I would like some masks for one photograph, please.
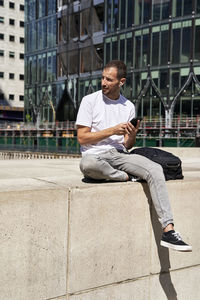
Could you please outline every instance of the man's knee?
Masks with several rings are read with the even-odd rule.
[[[155,163],[151,166],[153,167],[149,170],[149,175],[157,180],[163,180],[164,172],[163,174],[163,169],[161,165],[157,163]]]
[[[82,158],[80,164],[80,168],[83,174],[89,176],[96,170],[98,169],[97,164],[97,158],[93,156],[87,156]]]

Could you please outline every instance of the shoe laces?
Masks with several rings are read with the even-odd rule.
[[[182,240],[181,236],[179,232],[175,232],[171,234],[176,238],[176,239],[180,241],[181,240]]]

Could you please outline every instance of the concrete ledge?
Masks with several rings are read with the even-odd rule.
[[[193,253],[182,253],[170,251],[159,246],[161,231],[149,194],[147,184],[135,183],[130,182],[122,183],[91,184],[82,182],[82,177],[78,167],[80,158],[56,160],[4,160],[0,161],[1,172],[0,177],[0,269],[0,300],[41,300],[45,299],[64,300],[94,300],[187,299],[200,299],[200,259],[199,255],[200,249],[199,231],[200,223],[200,195],[199,191],[200,177],[200,149],[188,148],[183,150],[175,148],[175,153],[180,156],[183,162],[184,180],[166,182],[175,219],[176,229],[181,231],[185,240],[193,246]]]

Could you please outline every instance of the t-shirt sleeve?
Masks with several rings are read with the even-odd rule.
[[[92,126],[92,106],[88,98],[89,97],[84,97],[81,102],[78,112],[76,120],[76,125],[80,125],[90,127]]]

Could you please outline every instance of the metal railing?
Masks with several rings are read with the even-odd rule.
[[[23,151],[57,153],[80,154],[80,146],[78,143],[76,135],[76,129],[75,122],[65,121],[67,122],[42,123],[37,125],[30,123],[12,123],[8,122],[0,123],[0,150]],[[200,118],[190,118],[174,119],[170,128],[165,126],[165,120],[161,118],[151,120],[144,118],[140,125],[136,141],[136,146],[169,147],[189,147],[200,146]]]

